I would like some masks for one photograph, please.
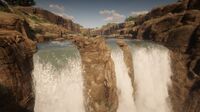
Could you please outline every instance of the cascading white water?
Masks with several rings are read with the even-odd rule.
[[[171,84],[170,78],[172,74],[170,64],[170,58],[168,49],[158,45],[147,42],[132,42],[128,44],[132,49],[133,62],[134,68],[134,73],[136,88],[132,88],[132,81],[129,76],[127,67],[124,61],[123,51],[118,47],[116,43],[111,43],[110,45],[112,49],[111,55],[115,65],[115,69],[119,103],[118,107],[117,112],[172,112],[170,104],[168,92],[168,88]],[[41,52],[37,53],[34,57],[34,68],[33,75],[35,86],[35,93],[36,97],[35,104],[35,112],[84,112],[83,93],[83,80],[81,70],[81,60],[77,50],[74,56],[70,54],[76,49],[66,50],[65,44],[61,44],[57,42],[53,42],[48,48],[42,48]],[[64,46],[59,48],[52,46],[56,48],[51,49],[52,44],[60,46]],[[136,93],[133,99],[133,90]]]
[[[40,52],[34,56],[34,66],[33,77],[35,85],[35,93],[36,97],[35,102],[35,112],[84,112],[83,95],[83,82],[81,68],[81,60],[79,55],[78,54],[71,56],[65,57],[67,56],[63,54],[64,58],[60,57],[58,57],[62,54],[58,54],[60,53],[65,54],[69,53],[69,49],[68,52],[66,52],[62,51],[62,49],[67,49],[65,48],[53,49],[49,50],[48,48]],[[57,64],[63,65],[61,66],[55,66],[55,59]],[[48,58],[49,62],[45,62],[44,60]],[[61,51],[59,53],[59,49],[61,49]],[[56,52],[57,53],[52,53],[52,52]]]
[[[111,56],[114,62],[115,66],[115,70],[116,78],[117,82],[118,94],[119,103],[117,112],[136,112],[135,110],[135,106],[133,98],[133,88],[131,82],[131,80],[128,74],[128,70],[126,64],[125,64],[122,50],[116,45],[114,45],[114,48],[112,48]]]
[[[171,84],[171,75],[172,75],[170,63],[170,58],[168,49],[159,45],[148,42],[140,41],[134,41],[132,42],[128,41],[129,45],[130,46],[132,51],[134,75],[135,79],[134,80],[137,88],[133,88],[131,84],[131,80],[128,74],[127,68],[124,62],[123,57],[123,52],[115,45],[112,47],[112,51],[111,55],[115,65],[115,69],[117,82],[117,87],[120,92],[118,94],[119,101],[118,112],[172,112],[169,99],[168,88]],[[135,100],[133,100],[133,96],[132,95],[133,91],[135,91]],[[113,46],[112,42],[111,40],[110,45],[111,46]]]
[[[141,42],[138,43],[140,44],[133,44],[132,49],[133,62],[134,68],[134,72],[136,87],[136,94],[135,98],[136,98],[135,102],[137,110],[137,112],[170,112],[172,111],[170,105],[169,99],[168,88],[171,84],[171,82],[170,78],[172,74],[170,64],[170,58],[168,49],[160,46],[159,45],[155,45],[151,43]]]

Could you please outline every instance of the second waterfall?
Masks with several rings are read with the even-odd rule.
[[[150,42],[140,41],[128,41],[129,46],[132,54],[132,59],[134,74],[132,74],[134,78],[135,79],[130,79],[133,78],[128,76],[128,67],[125,65],[123,53],[121,49],[115,44],[112,43],[114,42],[110,42],[110,44],[112,51],[112,58],[115,64],[115,69],[117,81],[118,94],[119,100],[118,112],[172,112],[169,95],[168,92],[171,85],[171,80],[170,78],[172,74],[171,69],[169,51],[168,49],[164,47]],[[131,81],[134,81],[135,86],[133,87],[132,88]],[[131,93],[136,93],[134,94]]]

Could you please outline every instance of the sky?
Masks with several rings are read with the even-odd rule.
[[[174,3],[178,0],[35,0],[36,2],[36,6],[45,9],[64,17],[65,18],[71,19],[75,22],[81,25],[86,28],[91,28],[100,27],[108,23],[119,23],[124,21],[128,16],[133,15],[137,15],[146,13],[152,9],[153,8],[165,5],[172,3]]]

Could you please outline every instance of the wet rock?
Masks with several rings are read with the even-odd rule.
[[[190,90],[189,96],[187,96],[187,102],[186,102],[182,111],[183,112],[199,112],[200,110],[200,96],[199,98],[200,90],[200,80],[197,80],[193,85]]]
[[[132,83],[132,86],[134,91],[133,96],[135,96],[136,88],[137,90],[135,82],[134,79],[135,81],[134,74],[133,63],[132,54],[132,50],[124,40],[120,39],[118,39],[117,42],[118,46],[119,45],[123,52],[124,60],[125,63],[127,68],[128,68],[128,73]]]
[[[170,52],[171,58],[171,64],[172,72],[173,74],[171,78],[172,82],[172,86],[170,87],[169,88],[169,94],[170,100],[172,107],[173,111],[176,112],[184,112],[183,109],[189,93],[189,89],[191,88],[193,81],[191,81],[188,77],[187,61],[185,60],[189,57],[188,56],[181,53],[176,52],[172,51]],[[191,112],[193,112],[192,110]]]

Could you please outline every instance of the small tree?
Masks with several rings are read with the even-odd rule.
[[[131,21],[135,21],[137,17],[133,16],[128,16],[130,17],[126,18],[125,22],[126,20],[126,22]]]

